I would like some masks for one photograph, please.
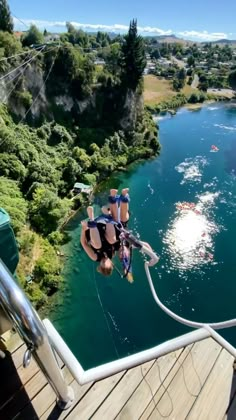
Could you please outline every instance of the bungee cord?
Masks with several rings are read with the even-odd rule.
[[[103,313],[110,336],[118,359],[120,358],[116,345],[114,339],[110,326],[108,321],[104,307],[102,303],[102,301],[99,292],[96,280],[95,269],[94,264],[93,266],[93,270],[94,282],[97,294],[98,299]]]
[[[149,269],[150,263],[150,261],[146,261],[145,264],[145,269],[149,284],[153,297],[158,306],[168,315],[180,323],[192,328],[205,328],[209,327],[214,330],[217,329],[229,328],[233,326],[236,326],[236,319],[232,319],[215,323],[201,322],[192,321],[184,318],[176,314],[163,304],[159,298],[155,290]]]

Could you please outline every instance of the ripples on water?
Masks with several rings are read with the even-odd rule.
[[[216,191],[217,187],[217,177],[214,177],[210,183],[204,183],[203,188],[208,190],[196,195],[194,203],[176,203],[176,210],[162,241],[166,246],[166,252],[172,269],[178,269],[183,275],[186,270],[196,270],[200,271],[205,264],[217,264],[214,260],[214,235],[220,231],[222,227],[214,221],[214,214],[213,210],[221,194],[220,191]],[[201,183],[204,169],[209,163],[208,159],[204,156],[197,156],[193,158],[187,158],[174,168],[183,176],[180,184],[193,183]]]

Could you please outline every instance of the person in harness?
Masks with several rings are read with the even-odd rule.
[[[98,271],[103,275],[108,276],[112,274],[114,266],[112,260],[117,250],[121,260],[121,250],[120,233],[117,222],[120,218],[120,226],[126,227],[129,219],[129,201],[130,201],[128,193],[129,189],[125,187],[122,191],[120,196],[117,195],[118,190],[112,189],[110,191],[110,195],[108,199],[109,203],[109,208],[105,207],[102,208],[102,215],[94,219],[94,214],[93,207],[89,206],[87,210],[89,221],[81,221],[82,228],[81,231],[81,245],[88,256],[94,261],[99,262]],[[122,247],[122,257],[124,261],[124,251],[126,254],[126,258],[128,261],[129,255],[129,250],[127,245]],[[119,216],[118,212],[120,212],[120,217]]]

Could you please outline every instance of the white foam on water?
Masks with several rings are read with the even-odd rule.
[[[183,174],[183,178],[180,184],[184,184],[188,182],[201,182],[202,177],[203,173],[203,168],[208,164],[208,160],[203,156],[197,156],[194,158],[186,158],[185,161],[176,166],[175,168],[178,172]]]
[[[151,195],[155,194],[154,193],[154,190],[151,186],[149,182],[148,185],[147,185],[150,191]]]
[[[226,126],[222,124],[214,124],[215,127],[219,127],[221,129],[233,131],[236,131],[236,127],[234,126]]]

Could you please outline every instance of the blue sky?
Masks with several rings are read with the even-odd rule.
[[[196,3],[188,0],[164,0],[160,1],[156,0],[118,0],[114,1],[102,0],[42,0],[38,1],[30,0],[9,0],[9,4],[13,15],[20,19],[28,25],[35,22],[39,28],[45,28],[53,32],[61,31],[65,31],[65,21],[71,21],[77,27],[88,31],[99,30],[115,31],[119,33],[126,32],[129,21],[133,18],[137,18],[140,33],[146,35],[150,34],[157,35],[167,35],[172,33],[181,38],[189,39],[199,41],[216,40],[221,38],[236,39],[236,26],[235,22],[236,10],[236,0],[226,0],[222,2],[214,0],[198,0]],[[15,18],[15,29],[20,30],[26,30],[26,27]]]

